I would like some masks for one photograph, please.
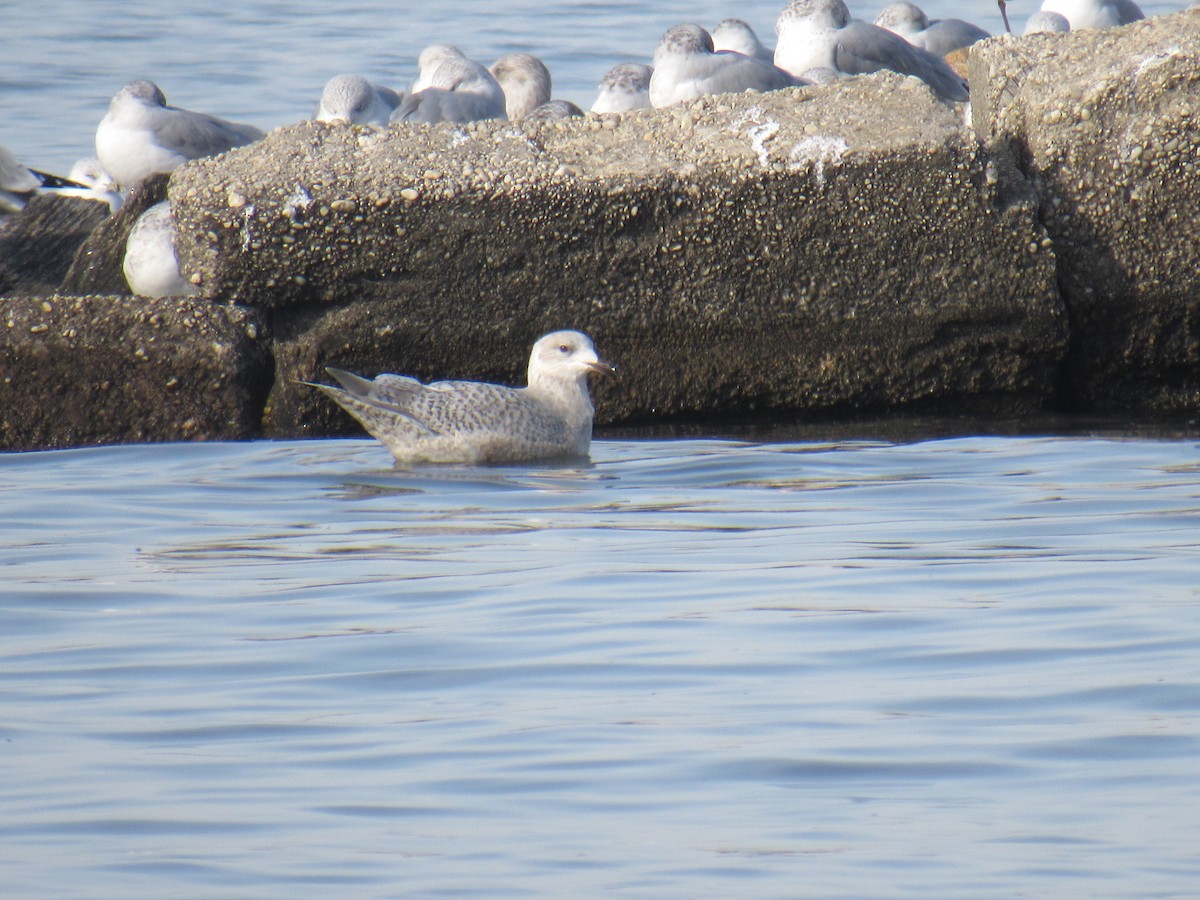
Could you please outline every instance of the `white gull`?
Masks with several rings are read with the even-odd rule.
[[[714,52],[712,38],[706,30],[694,24],[681,24],[668,29],[657,45],[654,56],[654,68],[649,87],[650,102],[655,108],[712,94],[752,91],[769,91],[796,85],[798,81],[772,64],[731,51]]]

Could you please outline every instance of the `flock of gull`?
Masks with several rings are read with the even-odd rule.
[[[951,102],[968,100],[961,54],[989,33],[960,19],[931,20],[909,0],[889,3],[872,23],[852,18],[844,0],[791,0],[776,20],[776,48],[766,48],[746,21],[725,18],[710,32],[695,24],[678,24],[662,34],[650,64],[621,63],[603,76],[591,113],[609,113],[665,106],[712,94],[783,89],[887,69],[923,80],[938,97]],[[341,387],[319,386],[385,444],[399,461],[507,460],[587,454],[593,412],[587,391],[587,375],[611,370],[597,358],[589,338],[577,332],[557,332],[538,341],[531,356],[528,388],[512,389],[461,382],[426,384],[388,374],[372,381],[331,369]],[[337,75],[325,85],[314,120],[383,128],[399,122],[456,123],[493,119],[524,122],[586,115],[574,102],[552,98],[552,76],[543,62],[529,53],[510,53],[488,68],[449,44],[437,44],[420,52],[418,77],[406,93],[379,86],[358,75]],[[161,88],[149,81],[135,81],[118,91],[96,131],[96,158],[79,162],[66,179],[28,169],[0,146],[0,211],[18,209],[34,192],[49,191],[102,198],[116,211],[123,194],[147,176],[262,139],[261,129],[168,105]],[[196,287],[180,276],[174,250],[174,223],[166,201],[145,212],[130,231],[123,266],[132,292],[151,297],[195,295]],[[1113,27],[1144,18],[1134,0],[1046,0],[1025,25],[1024,34]],[[1005,0],[997,0],[1007,28]]]

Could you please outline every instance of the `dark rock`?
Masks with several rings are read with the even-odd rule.
[[[974,127],[1000,165],[1018,169],[1032,184],[1039,199],[1039,214],[1052,238],[1059,263],[1058,278],[1071,321],[1066,405],[1081,409],[1196,410],[1200,405],[1200,240],[1197,236],[1197,199],[1200,195],[1200,10],[1195,8],[1109,30],[995,39],[976,46],[970,57]]]
[[[275,434],[328,428],[331,406],[298,381],[320,379],[326,363],[372,374],[385,369],[426,377],[458,376],[520,382],[530,344],[551,328],[584,329],[622,372],[597,392],[599,422],[918,404],[1013,409],[1039,408],[1053,397],[1066,332],[1049,253],[1026,183],[996,179],[962,127],[961,109],[939,103],[921,83],[888,73],[818,87],[718,97],[656,111],[518,127],[503,123],[395,127],[387,134],[311,123],[278,130],[258,145],[178,169],[170,185],[182,272],[194,274],[204,293],[271,309],[279,367],[267,421]]]
[[[0,448],[8,450],[43,449],[107,443],[244,438],[260,435],[261,414],[272,371],[269,337],[257,312],[246,308],[223,306],[205,300],[54,296],[47,298],[7,298],[0,301],[0,387],[4,398],[0,414]]]
[[[72,296],[105,295],[129,295],[131,292],[123,274],[123,263],[128,235],[139,217],[148,209],[166,198],[169,174],[158,174],[149,177],[134,187],[127,196],[120,210],[94,232],[78,251],[61,285],[59,293]]]
[[[92,231],[111,216],[108,205],[100,201],[49,194],[34,196],[20,212],[0,220],[0,296],[16,295],[45,296],[56,292],[77,250]]]

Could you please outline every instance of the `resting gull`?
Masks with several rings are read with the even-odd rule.
[[[499,84],[489,71],[479,63],[466,57],[459,49],[451,45],[434,45],[422,51],[419,58],[419,76],[410,93],[391,115],[391,122],[405,121],[430,123],[445,122],[461,123],[490,119],[506,119],[505,96]]]
[[[152,298],[186,296],[195,296],[198,292],[197,287],[180,276],[174,243],[175,223],[169,201],[163,201],[150,207],[137,219],[128,236],[123,261],[123,273],[133,294]]]
[[[889,30],[916,46],[943,57],[991,36],[988,32],[972,23],[956,18],[930,20],[920,7],[906,0],[898,0],[889,4],[879,13],[874,22],[876,26]]]
[[[1068,20],[1071,31],[1075,31],[1088,28],[1111,28],[1144,19],[1144,13],[1134,0],[1044,0],[1040,10],[1060,14]]]
[[[649,85],[654,70],[649,66],[637,63],[621,63],[614,66],[604,75],[599,84],[599,94],[590,111],[597,113],[622,112],[637,109],[650,108]]]
[[[769,91],[796,85],[798,81],[772,64],[731,51],[714,52],[712,38],[706,30],[695,24],[680,24],[669,29],[661,38],[654,53],[654,70],[649,87],[650,102],[655,108],[712,94],[752,91]]]
[[[599,359],[589,338],[578,331],[557,331],[544,336],[535,343],[529,361],[527,387],[513,388],[482,382],[447,381],[425,384],[408,377],[386,373],[370,380],[333,368],[326,369],[342,387],[315,384],[359,421],[369,433],[384,444],[398,463],[437,462],[497,463],[584,456],[589,453],[594,409],[588,393],[587,375],[610,373],[613,368]]]
[[[1040,10],[1031,15],[1026,22],[1023,32],[1024,35],[1054,33],[1066,33],[1070,31],[1070,24],[1066,17],[1058,13]]]
[[[942,58],[912,45],[892,32],[861,20],[853,20],[843,0],[792,0],[776,22],[778,41],[775,56],[776,65],[797,77],[810,68],[828,67],[847,74],[862,74],[887,69],[922,79],[943,99],[963,101],[968,98],[967,85]]]
[[[751,26],[740,18],[726,18],[719,22],[711,33],[715,51],[728,50],[737,52],[773,64],[774,51],[763,45]]]
[[[540,105],[522,119],[526,122],[545,121],[558,121],[571,118],[581,117],[585,115],[582,109],[572,102],[564,99],[554,99]]]
[[[372,84],[362,76],[350,74],[341,74],[329,79],[324,88],[314,120],[331,123],[336,122],[387,127],[392,111],[403,101],[401,95],[388,88]]]
[[[217,154],[263,138],[263,132],[254,126],[230,122],[205,114],[169,106],[161,89],[151,81],[139,80],[124,86],[112,100],[108,112],[98,126],[95,139],[97,155],[104,168],[122,188],[127,189],[151,174],[172,171],[184,162]]]
[[[529,53],[517,52],[503,55],[488,69],[503,90],[507,117],[511,122],[525,118],[534,110],[551,100],[552,82],[550,71],[539,58]]]

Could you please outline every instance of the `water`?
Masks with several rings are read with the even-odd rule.
[[[0,747],[0,859],[5,897],[556,896],[730,897],[1195,896],[1200,815],[1200,444],[1195,440],[1012,437],[898,441],[744,443],[719,440],[599,440],[590,466],[396,469],[370,440],[138,446],[0,455]]]
[[[434,5],[362,1],[331,4],[322,0],[183,0],[170,4],[117,0],[62,0],[50,3],[8,3],[4,9],[5,44],[0,57],[0,141],[29,166],[65,173],[77,158],[94,155],[94,132],[113,95],[127,82],[141,77],[157,81],[173,104],[272,129],[313,116],[324,83],[335,74],[351,72],[402,89],[416,76],[416,57],[426,44],[451,41],[488,65],[505,52],[524,50],[541,56],[553,72],[557,96],[590,107],[601,76],[620,61],[648,61],[662,32],[678,22],[694,21],[709,27],[730,14],[748,20],[764,40],[773,46],[774,24],[784,0],[752,0],[739,4],[669,0],[657,2],[573,0],[551,4],[532,0],[456,0]],[[921,5],[931,17],[966,17],[994,34],[1004,29],[994,0],[928,0]],[[1036,0],[1013,0],[1009,14],[1018,31],[1037,5]],[[1148,15],[1171,12],[1187,5],[1177,0],[1146,0],[1140,4]],[[868,4],[850,2],[853,14],[872,20],[886,0]]]

